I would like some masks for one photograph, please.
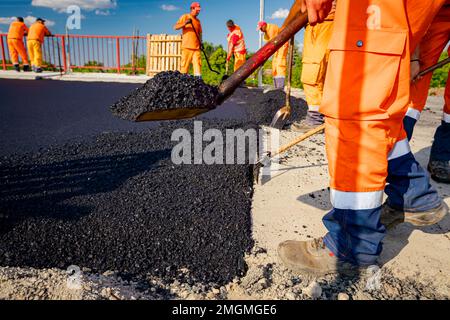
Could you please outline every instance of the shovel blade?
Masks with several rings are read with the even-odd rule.
[[[152,121],[172,120],[192,118],[212,110],[211,108],[181,108],[179,109],[173,109],[158,111],[147,112],[140,115],[138,117],[135,121],[137,122]]]
[[[272,127],[281,130],[284,126],[289,118],[291,113],[291,109],[289,106],[285,106],[280,109],[277,112],[274,116],[270,125]]]

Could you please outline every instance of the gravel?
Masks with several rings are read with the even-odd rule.
[[[218,91],[216,87],[205,84],[201,78],[183,74],[177,71],[160,72],[153,78],[149,80],[141,87],[137,89],[130,94],[123,97],[111,107],[112,113],[122,119],[134,121],[142,114],[148,112],[172,109],[191,108],[201,108],[212,109],[216,106],[216,102]]]

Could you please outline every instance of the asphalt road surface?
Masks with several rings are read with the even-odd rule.
[[[15,153],[23,153],[74,140],[78,140],[95,136],[96,134],[108,132],[139,132],[157,126],[156,122],[136,123],[122,120],[113,116],[108,108],[120,98],[128,94],[141,84],[113,83],[72,82],[45,80],[34,81],[26,80],[12,80],[0,79],[0,156]],[[232,103],[228,103],[202,117],[205,118],[225,117],[230,119],[243,117],[244,111],[238,106]]]

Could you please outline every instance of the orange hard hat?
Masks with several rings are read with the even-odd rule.
[[[201,8],[200,3],[198,2],[193,2],[190,7],[191,9],[196,8],[202,9]]]

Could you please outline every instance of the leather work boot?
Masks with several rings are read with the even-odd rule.
[[[299,122],[297,121],[293,122],[290,128],[294,131],[303,133],[311,130],[323,124],[324,123],[324,119],[322,114],[321,114],[317,111],[308,111],[307,115],[305,119]]]
[[[30,72],[31,70],[29,65],[23,65],[23,71],[26,72]]]
[[[386,203],[383,204],[381,214],[381,222],[387,229],[391,229],[401,223],[408,222],[415,226],[427,226],[435,224],[442,220],[448,212],[448,207],[444,201],[436,208],[431,210],[420,212],[411,212],[400,210],[393,208]]]
[[[431,176],[432,179],[438,182],[449,184],[450,184],[450,161],[440,161],[430,160],[428,166],[428,171],[430,172]]]
[[[18,72],[20,72],[20,68],[19,64],[14,64],[14,66],[13,66],[15,71]]]
[[[291,270],[297,273],[308,273],[320,276],[332,273],[342,273],[351,274],[357,272],[361,268],[339,259],[325,246],[325,245],[322,237],[308,241],[286,241],[279,244],[278,249],[278,255],[282,262]]]

